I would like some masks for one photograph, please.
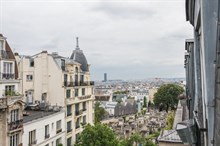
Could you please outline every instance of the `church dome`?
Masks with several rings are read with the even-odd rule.
[[[78,37],[75,39],[77,39],[77,43],[76,48],[73,52],[70,58],[71,59],[72,59],[77,62],[81,64],[81,70],[86,72],[90,70],[88,70],[88,65],[87,60],[82,50],[80,50],[78,43]]]

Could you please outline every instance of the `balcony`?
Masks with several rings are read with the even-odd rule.
[[[19,130],[21,130],[23,127],[23,119],[18,120],[13,122],[8,123],[9,131],[9,132],[13,132]]]
[[[75,127],[75,129],[81,128],[80,127],[80,125],[78,123]]]
[[[45,139],[49,138],[50,136],[50,134],[46,134],[48,135],[45,135]]]
[[[78,82],[70,82],[64,81],[64,84],[62,84],[66,87],[71,87],[84,86],[94,86],[94,81]]]
[[[67,105],[72,104],[73,104],[73,103],[75,100],[75,98],[69,97],[71,98],[66,98],[66,103]]]
[[[67,129],[67,133],[71,132],[73,130],[71,129]]]
[[[15,79],[15,74],[9,73],[1,73],[1,79],[5,80],[14,79]]]
[[[2,97],[4,98],[0,98],[0,109],[1,109],[10,104],[11,103],[12,103],[18,100],[23,100],[23,95],[19,94],[18,92],[6,90],[3,90],[2,93],[3,93]]]
[[[78,97],[79,100],[83,100],[91,98],[91,95],[85,95]]]
[[[56,130],[56,134],[60,133],[61,131],[62,133],[62,128]]]
[[[82,114],[83,112],[83,110],[76,110],[75,112],[75,116],[78,116]]]
[[[33,146],[37,144],[37,140],[33,140],[35,141],[31,141],[29,144],[29,146]]]

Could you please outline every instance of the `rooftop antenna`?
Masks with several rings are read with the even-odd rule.
[[[76,50],[80,50],[79,45],[79,39],[80,38],[76,37]]]

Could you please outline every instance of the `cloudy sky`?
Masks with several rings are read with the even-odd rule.
[[[155,77],[184,77],[184,39],[192,37],[192,27],[185,20],[185,0],[0,0],[0,31],[7,39],[14,51],[24,55],[32,55],[47,49],[48,53],[57,52],[61,55],[69,57],[75,47],[75,39],[78,35],[80,48],[83,50],[91,67],[91,72],[93,80],[102,80],[105,72],[108,74],[108,79],[143,79]]]

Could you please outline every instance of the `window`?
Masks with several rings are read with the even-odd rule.
[[[19,142],[19,134],[15,134],[15,135],[10,136],[10,146],[18,146]]]
[[[87,110],[86,109],[86,102],[83,102],[83,111]]]
[[[71,122],[72,123],[71,121],[70,121],[68,122],[67,123],[67,132],[73,131],[72,130]]]
[[[71,113],[72,108],[71,107],[73,106],[69,105],[67,107],[67,116],[68,116],[72,115],[72,111]]]
[[[34,131],[30,131],[29,134],[29,145],[34,144],[38,143],[37,142],[36,139],[36,130],[32,130]]]
[[[59,146],[59,144],[62,144],[61,139],[62,138],[58,138],[56,141],[56,146]]]
[[[34,59],[30,59],[30,67],[34,67]]]
[[[19,120],[19,109],[14,109],[16,110],[11,110],[11,122],[14,122]]]
[[[5,86],[5,95],[14,95],[15,94],[14,90],[15,92],[15,85],[8,85],[10,86]]]
[[[3,40],[0,40],[0,49],[3,50]]]
[[[82,95],[85,95],[85,88],[82,88]]]
[[[61,121],[62,120],[60,120],[56,122],[56,132],[57,134],[61,132],[62,132]]]
[[[65,60],[63,59],[61,59],[61,68],[64,72],[65,70]]]
[[[66,90],[66,98],[70,98],[71,96],[71,90],[67,89],[69,90]]]
[[[78,116],[79,114],[79,103],[75,104],[75,116]]]
[[[13,64],[14,63],[8,62],[4,62],[3,65],[3,73],[11,74],[13,69],[13,66],[12,68]]]
[[[83,116],[83,124],[86,124],[86,116]]]
[[[64,74],[64,86],[67,86],[67,74]]]
[[[71,142],[72,138],[70,136],[67,140],[67,146],[71,146]]]
[[[77,126],[75,127],[77,130],[80,126],[80,119],[78,117],[77,120],[75,124]]]
[[[76,144],[79,140],[79,133],[75,135],[76,139]]]
[[[26,80],[28,81],[32,81],[33,79],[33,75],[26,75]]]
[[[45,139],[49,138],[50,137],[49,130],[49,125],[46,125],[45,128]]]
[[[83,83],[84,81],[84,75],[80,75],[80,82]]]
[[[78,95],[78,89],[75,89],[75,97],[79,96]]]

